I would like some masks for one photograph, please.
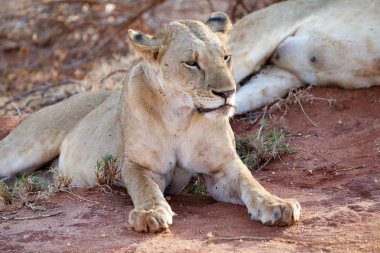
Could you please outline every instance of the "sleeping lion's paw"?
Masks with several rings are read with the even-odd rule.
[[[159,207],[154,209],[148,210],[141,210],[135,209],[129,212],[129,223],[132,228],[139,232],[145,232],[154,233],[163,231],[167,230],[172,223],[172,218],[174,214],[169,207],[170,210],[164,207]]]
[[[252,205],[252,208],[248,207],[248,209],[252,219],[260,221],[264,224],[270,226],[288,226],[293,224],[299,221],[300,217],[301,207],[298,201],[294,199],[281,199],[275,196],[271,196],[261,201],[256,202],[256,205]]]

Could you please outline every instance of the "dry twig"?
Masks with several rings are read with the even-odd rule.
[[[229,241],[239,240],[252,241],[269,241],[273,238],[267,237],[262,237],[250,236],[246,236],[228,237],[218,237],[212,236],[205,241],[208,242],[212,242]]]
[[[61,189],[60,191],[68,193],[82,200],[93,203],[100,204],[100,202],[87,199],[83,197],[72,192],[67,190]]]
[[[102,84],[103,84],[104,81],[114,75],[118,73],[124,73],[130,71],[127,69],[119,69],[112,71],[102,78],[99,83]]]
[[[296,96],[298,95],[294,95],[295,98],[300,107],[306,118],[314,127],[318,127],[318,125],[312,121],[306,113],[298,97]]]
[[[308,245],[308,243],[300,242],[288,239],[276,238],[265,237],[247,236],[227,237],[217,237],[213,236],[205,240],[207,243],[214,242],[234,241],[238,240],[239,241],[275,241],[289,243],[293,244],[297,244]]]
[[[77,84],[82,85],[82,82],[78,80],[68,79],[70,80],[64,80],[54,84],[46,83],[44,83],[29,90],[23,93],[13,97],[14,98],[10,99],[0,106],[0,110],[5,108],[8,105],[16,101],[18,101],[36,92],[41,91],[46,91],[46,90],[60,86],[71,84]]]
[[[48,214],[42,214],[34,216],[20,217],[6,217],[4,216],[0,217],[1,219],[6,220],[27,220],[34,219],[45,218],[59,215],[63,213],[62,211],[57,211],[59,212],[56,212]]]

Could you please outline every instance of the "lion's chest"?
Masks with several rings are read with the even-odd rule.
[[[227,119],[219,122],[211,121],[204,117],[200,117],[190,124],[190,126],[179,131],[169,131],[170,128],[157,125],[146,125],[143,131],[139,131],[128,137],[127,150],[127,155],[130,160],[156,173],[163,175],[172,175],[177,166],[191,173],[203,173],[207,174],[221,169],[227,162],[236,158],[236,154],[234,146],[234,136]]]
[[[205,123],[204,127],[195,129],[189,132],[187,136],[183,137],[179,143],[179,146],[177,156],[177,162],[179,166],[191,172],[209,174],[222,169],[224,165],[227,162],[235,159],[237,155],[234,146],[234,139],[232,131],[229,127],[222,125],[218,127],[213,126],[209,128]]]
[[[175,168],[176,164],[176,160],[175,151],[173,147],[169,145],[165,144],[151,145],[152,140],[149,141],[151,142],[147,143],[140,142],[130,146],[127,151],[129,155],[128,154],[129,159],[138,164],[156,173],[163,175],[168,174]]]

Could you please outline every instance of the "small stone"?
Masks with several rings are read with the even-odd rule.
[[[212,233],[213,232],[208,232],[206,235],[207,240],[208,239],[212,239],[214,237]]]
[[[71,245],[68,241],[67,246],[67,247],[71,247]]]
[[[4,40],[0,46],[0,50],[3,51],[9,51],[18,50],[20,47],[20,45],[13,41],[5,40],[5,42]]]
[[[101,235],[101,238],[105,238],[106,236],[105,232],[104,234],[103,232]]]

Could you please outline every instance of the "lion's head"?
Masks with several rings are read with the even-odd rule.
[[[221,116],[232,115],[234,103],[234,97],[236,86],[231,74],[231,55],[225,44],[231,23],[227,15],[221,12],[218,12],[211,15],[206,24],[198,21],[188,20],[176,21],[169,24],[164,31],[155,36],[151,36],[143,33],[132,30],[129,31],[130,44],[132,48],[144,58],[154,69],[157,76],[157,82],[161,83],[162,88],[166,90],[170,89],[186,94],[189,99],[188,103],[199,112],[208,115],[216,115]]]

